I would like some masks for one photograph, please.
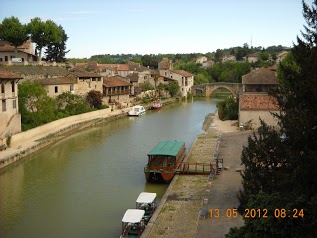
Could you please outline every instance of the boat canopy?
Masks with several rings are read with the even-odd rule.
[[[138,197],[136,201],[138,203],[152,203],[155,199],[157,194],[156,193],[142,192]]]
[[[144,210],[136,209],[128,209],[125,213],[123,219],[122,217],[122,222],[131,223],[139,223],[142,219],[145,213],[145,211]]]
[[[153,148],[148,154],[148,156],[153,155],[163,155],[176,156],[185,143],[183,141],[179,141],[175,140],[176,141],[162,141]]]

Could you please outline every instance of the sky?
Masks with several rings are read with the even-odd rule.
[[[102,54],[132,54],[201,53],[213,52],[219,49],[241,46],[246,43],[255,47],[261,46],[266,47],[274,45],[280,45],[290,47],[296,42],[296,37],[301,35],[300,31],[304,29],[305,21],[302,15],[302,5],[301,0],[159,0],[30,0],[0,0],[0,22],[6,17],[16,16],[24,24],[28,23],[33,17],[39,17],[43,20],[51,19],[57,24],[62,26],[69,38],[67,42],[67,49],[71,51],[65,56],[69,58],[89,58],[93,55]],[[313,0],[304,0],[310,7]]]

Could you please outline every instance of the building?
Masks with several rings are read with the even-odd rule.
[[[73,73],[69,73],[66,77],[68,77],[72,78],[76,80],[78,85],[78,94],[84,95],[88,93],[89,91],[94,90],[98,91],[103,92],[103,83],[102,78],[103,78],[100,74],[88,72],[71,72]]]
[[[251,53],[253,54],[248,54],[246,57],[246,61],[248,61],[250,63],[257,62],[259,59],[259,54],[257,53]]]
[[[21,116],[18,109],[18,87],[17,82],[23,78],[19,75],[5,71],[0,71],[0,82],[1,86],[0,97],[1,102],[0,109],[0,145],[4,139],[11,135],[21,132]]]
[[[59,78],[50,78],[37,80],[40,84],[44,86],[44,87],[47,91],[47,95],[51,97],[56,97],[61,94],[65,92],[69,92],[73,94],[80,94],[78,88],[78,82],[75,78],[71,77],[61,77]]]
[[[204,62],[208,62],[206,61],[208,60],[206,56],[200,56],[202,57],[198,57],[196,60],[196,63],[199,64],[203,64]]]
[[[239,122],[244,125],[251,124],[252,128],[257,128],[260,126],[260,122],[259,117],[263,120],[269,125],[277,126],[277,121],[270,112],[276,113],[280,112],[278,106],[276,99],[267,94],[269,89],[278,85],[277,77],[276,76],[276,72],[270,69],[266,68],[261,68],[252,71],[242,77],[243,92],[239,97]]]
[[[224,58],[222,60],[222,62],[226,62],[230,61],[235,62],[236,61],[236,57],[233,55],[228,55],[224,56]]]
[[[105,77],[103,80],[103,91],[104,101],[106,104],[113,103],[128,104],[129,102],[129,97],[131,89],[132,84],[124,78],[120,76],[114,76],[110,77]]]
[[[282,52],[278,54],[276,60],[276,64],[280,63],[287,55],[289,53],[286,51],[282,51]]]
[[[17,55],[15,55],[15,47],[11,45],[8,41],[0,40],[0,63],[5,63],[9,64],[12,63],[11,60],[13,58],[21,58],[22,64],[25,62],[32,62],[37,60],[37,58],[34,53],[34,49],[33,44],[30,39],[28,40],[22,44],[23,45],[17,47]]]

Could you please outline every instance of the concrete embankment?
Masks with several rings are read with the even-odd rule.
[[[220,154],[220,158],[224,159],[224,165],[227,169],[222,171],[215,178],[205,175],[176,175],[166,192],[153,217],[142,235],[143,238],[148,237],[171,237],[175,238],[180,237],[185,238],[200,237],[222,237],[229,231],[230,227],[241,225],[243,221],[240,217],[233,219],[226,219],[207,218],[208,214],[202,218],[200,212],[202,208],[213,209],[219,209],[223,212],[236,206],[238,203],[236,195],[241,185],[241,181],[240,174],[235,171],[240,171],[240,157],[242,149],[242,145],[246,143],[249,132],[238,132],[236,126],[231,126],[232,122],[221,122],[215,117],[209,114],[206,118],[203,128],[207,132],[197,136],[188,154],[187,159],[188,162],[193,162],[210,163],[214,162],[214,154],[218,148]],[[220,146],[217,146],[219,138],[221,138]]]

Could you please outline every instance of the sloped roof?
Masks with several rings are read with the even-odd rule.
[[[90,72],[86,72],[82,71],[83,72],[79,71],[74,71],[76,72],[72,72],[68,75],[75,75],[77,77],[89,77],[87,78],[92,77],[102,77],[101,75],[94,73]]]
[[[1,66],[1,69],[12,72],[17,73],[23,75],[42,75],[57,76],[61,77],[69,74],[71,72],[67,70],[67,69],[63,67],[49,66],[32,66],[16,65],[13,65],[9,66]]]
[[[117,66],[118,70],[119,71],[129,71],[129,66],[126,64],[120,64]]]
[[[180,150],[185,144],[183,141],[178,141],[174,140],[176,141],[162,141],[153,148],[148,154],[149,155],[165,155],[176,156]]]
[[[128,75],[127,74],[127,78],[131,79],[130,80],[130,82],[138,82],[139,77],[138,73],[133,73]]]
[[[194,76],[192,74],[184,70],[175,70],[171,71],[171,72],[181,75],[185,77],[189,77]]]
[[[2,40],[0,40],[0,52],[15,52],[15,47],[10,44],[10,42]],[[32,42],[31,40],[27,40],[21,45],[17,47],[18,51],[20,51],[29,54],[34,55],[33,52],[29,52],[31,51],[29,50],[34,48],[31,46]]]
[[[261,68],[254,70],[247,74],[243,76],[242,77],[242,84],[266,84],[273,85],[278,84],[276,73],[270,69],[266,68]]]
[[[77,80],[73,78],[69,77],[62,77],[58,78],[49,78],[37,80],[37,82],[38,82],[43,85],[54,85],[71,84],[77,84]]]
[[[112,77],[107,77],[103,79],[103,85],[106,87],[115,87],[126,86],[130,86],[132,85],[123,78],[119,76],[114,76]]]
[[[11,72],[5,71],[0,71],[0,79],[22,79],[24,78],[19,75]]]
[[[268,95],[247,94],[244,94],[239,96],[240,108],[240,110],[262,110],[267,111],[274,110],[278,110],[279,106],[278,108],[277,100],[274,98]]]

